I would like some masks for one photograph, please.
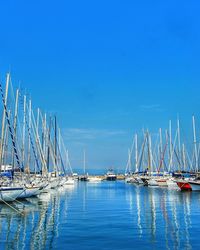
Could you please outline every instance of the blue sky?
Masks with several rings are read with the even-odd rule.
[[[160,127],[167,127],[169,118],[175,122],[178,113],[186,132],[191,126],[191,116],[195,113],[198,121],[200,102],[200,78],[199,71],[200,51],[199,47],[200,41],[200,5],[198,1],[150,1],[146,0],[136,1],[70,1],[62,0],[52,1],[48,0],[40,1],[14,1],[9,0],[0,2],[0,72],[2,82],[7,71],[11,71],[13,82],[16,87],[19,83],[30,92],[35,105],[46,111],[57,114],[72,161],[72,165],[79,167],[82,163],[82,151],[86,147],[89,167],[106,169],[110,166],[121,168],[126,165],[127,149],[131,143],[133,133],[147,127],[154,132]]]

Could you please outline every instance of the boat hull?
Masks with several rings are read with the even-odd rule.
[[[158,182],[154,179],[150,179],[146,182],[148,182],[148,186],[158,186]]]
[[[33,197],[39,195],[41,190],[43,189],[39,187],[27,187],[25,190],[17,199],[23,199]]]
[[[158,179],[157,182],[158,186],[161,187],[167,187],[167,180],[165,179]]]
[[[177,182],[178,187],[182,190],[180,191],[192,191],[192,188],[190,184],[188,183],[190,182],[178,181]]]
[[[65,178],[61,179],[61,180],[59,184],[59,186],[64,186],[66,182],[66,178]]]
[[[87,182],[88,181],[88,177],[87,176],[83,176],[79,178],[79,181],[82,181]]]
[[[23,193],[25,189],[20,187],[21,188],[8,188],[10,187],[6,188],[7,187],[3,188],[5,187],[1,188],[0,189],[0,202],[11,202],[15,200]]]
[[[75,185],[75,181],[72,179],[68,179],[66,180],[64,185],[68,186],[69,185]]]
[[[125,182],[128,183],[133,183],[135,180],[135,178],[133,177],[126,177]]]
[[[115,176],[107,176],[106,179],[108,181],[116,181],[117,179],[117,177]]]
[[[178,191],[179,188],[176,182],[170,179],[168,181],[167,179],[167,183],[166,181],[168,189],[177,189]]]
[[[133,182],[139,185],[144,185],[144,183],[140,177],[135,177],[135,182]]]
[[[60,182],[60,180],[56,178],[55,179],[53,178],[51,179],[50,179],[47,187],[45,188],[48,189],[54,189],[58,187]]]
[[[51,183],[51,189],[54,189],[58,187],[60,182],[59,181],[55,181]]]
[[[189,182],[190,185],[192,189],[192,191],[200,191],[200,182]]]

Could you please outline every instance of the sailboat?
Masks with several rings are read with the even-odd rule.
[[[0,202],[11,202],[17,199],[26,189],[25,188],[18,186],[20,187],[14,187],[7,186],[3,187],[0,187]]]
[[[128,183],[132,183],[136,180],[135,179],[133,176],[131,166],[131,154],[132,152],[129,148],[128,153],[128,160],[126,168],[125,177],[125,182]]]
[[[147,179],[148,186],[158,186],[157,178],[156,176],[152,176],[154,175],[153,170],[153,161],[152,150],[151,137],[148,131],[147,130],[147,135],[146,133],[147,139],[147,143],[148,149],[147,147],[148,153],[148,174],[150,178],[149,179],[148,181]]]
[[[183,191],[190,191],[194,190],[195,191],[200,190],[200,184],[198,180],[196,178],[196,180],[189,174],[187,177],[183,176],[183,178],[178,180],[176,180],[176,182],[179,188]],[[195,172],[198,173],[198,157],[197,142],[196,131],[195,118],[193,115],[192,119],[193,129],[194,150],[195,164]]]
[[[200,191],[200,179],[198,178],[194,180],[191,180],[188,182],[193,192],[194,191]]]
[[[18,150],[17,150],[15,138],[10,120],[10,116],[7,107],[8,91],[10,79],[10,74],[7,74],[6,85],[6,92],[4,97],[3,89],[1,83],[0,84],[0,89],[3,105],[3,110],[2,127],[1,136],[0,153],[1,151],[0,158],[0,167],[2,167],[4,150],[5,129],[5,124],[7,120],[7,129],[10,135],[11,139],[12,146],[14,153],[15,154],[13,154],[16,159],[18,167],[21,169],[21,163],[18,154]],[[10,172],[11,177],[7,177],[5,180],[2,176],[3,173],[1,168],[1,177],[0,182],[1,180],[0,187],[0,202],[9,202],[13,201],[18,198],[20,194],[24,192],[26,188],[21,184],[23,183],[14,183],[13,180],[14,174],[13,167],[12,165],[12,169]]]
[[[26,189],[16,198],[19,199],[23,199],[33,197],[39,195],[40,193],[43,189],[42,185],[41,187],[39,186],[33,186],[29,185],[28,187],[26,184]]]
[[[73,173],[69,157],[69,153],[68,150],[65,149],[65,145],[64,148],[64,152],[66,156],[66,164],[68,167],[70,171],[70,176],[67,176],[64,184],[66,186],[74,186],[75,184],[75,180],[73,174],[75,173]]]

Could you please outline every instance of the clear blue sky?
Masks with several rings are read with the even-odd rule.
[[[88,164],[90,168],[122,167],[126,164],[127,150],[131,143],[133,133],[147,127],[154,132],[160,127],[167,127],[169,118],[175,120],[178,113],[186,129],[191,126],[191,114],[195,114],[199,118],[200,96],[200,5],[199,1],[158,1],[154,0],[128,1],[93,1],[73,1],[61,0],[25,1],[20,0],[16,1],[7,0],[0,3],[0,71],[2,81],[7,70],[11,70],[12,78],[16,87],[19,83],[31,93],[35,107],[39,106],[44,110],[57,114],[64,134],[66,143],[70,151],[73,165],[77,166],[81,164],[81,153],[85,147],[88,154]]]

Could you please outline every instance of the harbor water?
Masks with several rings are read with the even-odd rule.
[[[73,187],[63,187],[40,195],[39,197],[27,199],[26,201],[15,202],[11,205],[24,214],[20,214],[6,205],[0,203],[0,249],[59,249],[88,250],[93,249],[106,250],[113,249],[117,250],[140,249],[198,249],[200,242],[199,234],[200,230],[199,224],[200,218],[200,193],[196,192],[182,192],[175,190],[169,190],[165,188],[146,187],[127,184],[123,181],[111,182],[105,182],[96,184],[79,182]]]

